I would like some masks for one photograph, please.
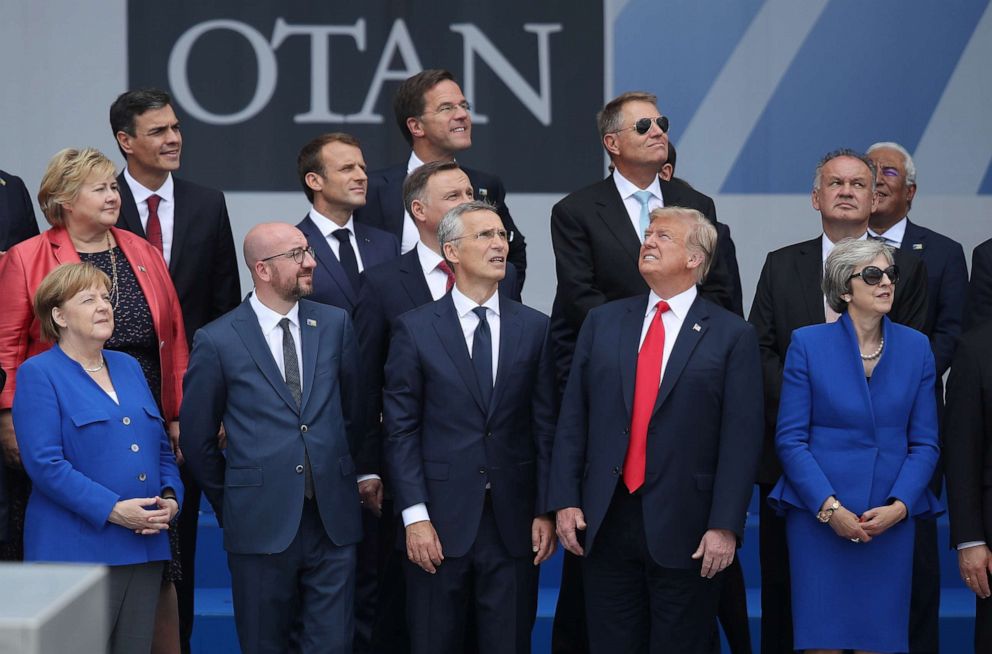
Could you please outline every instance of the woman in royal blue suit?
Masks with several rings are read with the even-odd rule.
[[[768,498],[771,505],[786,515],[796,649],[814,652],[853,650],[860,652],[908,652],[908,628],[914,534],[913,516],[932,516],[940,512],[939,502],[927,488],[938,458],[934,359],[924,334],[887,320],[899,274],[889,248],[876,241],[847,239],[837,244],[826,260],[822,286],[828,305],[841,316],[838,322],[796,329],[786,358],[776,440],[784,475]]]
[[[115,328],[108,276],[89,263],[61,265],[46,276],[35,293],[34,308],[44,337],[58,342],[51,349],[27,360],[19,369],[13,405],[13,422],[23,465],[33,484],[26,512],[24,536],[25,560],[100,563],[109,565],[110,652],[149,652],[164,562],[171,558],[167,531],[170,520],[178,513],[183,489],[163,420],[138,362],[129,355],[102,349]]]

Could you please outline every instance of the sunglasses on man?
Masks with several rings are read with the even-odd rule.
[[[892,284],[898,283],[899,275],[899,268],[895,265],[891,265],[884,270],[876,266],[866,266],[861,272],[852,274],[848,280],[859,277],[867,284],[872,286],[877,285],[881,282],[883,274],[887,276]]]
[[[669,129],[669,118],[666,116],[660,116],[656,118],[650,118],[646,117],[638,120],[631,126],[617,130],[617,133],[632,129],[636,131],[640,135],[644,135],[651,129],[652,123],[657,124],[663,133],[667,133]]]

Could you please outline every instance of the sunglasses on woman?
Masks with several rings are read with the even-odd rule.
[[[866,266],[861,272],[852,274],[848,280],[859,277],[867,284],[873,286],[880,284],[883,274],[887,276],[892,284],[897,283],[899,276],[899,268],[895,265],[891,265],[883,270],[876,266]]]

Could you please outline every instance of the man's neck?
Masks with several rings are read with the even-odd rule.
[[[615,161],[616,168],[623,177],[642,190],[651,186],[658,177],[658,171],[650,167],[626,167]]]
[[[821,220],[824,233],[834,245],[844,238],[860,238],[866,233],[868,225],[868,221],[858,222],[849,222],[829,223],[825,220]]]
[[[484,280],[467,280],[463,276],[459,276],[456,271],[456,279],[455,283],[459,291],[479,305],[481,305],[488,301],[496,292],[498,288],[498,281]]]
[[[147,170],[137,166],[134,166],[132,161],[128,160],[127,165],[127,169],[130,176],[136,181],[144,187],[152,191],[156,191],[161,188],[168,178],[170,173],[169,171],[153,170]]]
[[[425,229],[420,229],[418,223],[418,230],[420,241],[427,248],[439,256],[443,256],[439,243],[436,232]]]
[[[674,283],[670,282],[660,281],[656,283],[649,281],[649,287],[658,297],[666,301],[688,290],[695,285],[695,279],[689,280],[679,280]]]
[[[350,207],[335,207],[325,202],[321,201],[319,197],[315,195],[313,209],[322,216],[330,220],[340,227],[344,227],[352,215],[353,211]]]
[[[269,288],[264,286],[255,286],[255,294],[260,303],[275,312],[283,316],[287,315],[292,308],[296,304],[296,300],[288,301],[280,297]]]
[[[419,139],[414,141],[412,149],[414,153],[421,162],[428,163],[439,161],[453,161],[455,157],[455,153],[441,149],[436,147],[425,139]]]
[[[869,225],[874,232],[879,235],[883,234],[904,218],[906,214],[900,215],[893,215],[873,214],[870,218]]]

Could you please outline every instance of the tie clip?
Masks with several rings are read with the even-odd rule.
[[[701,331],[701,328],[699,324],[697,323],[695,323],[692,328],[694,331],[699,332]]]
[[[311,327],[316,327],[317,325],[317,321],[313,319],[308,318],[306,321],[307,325]]]

